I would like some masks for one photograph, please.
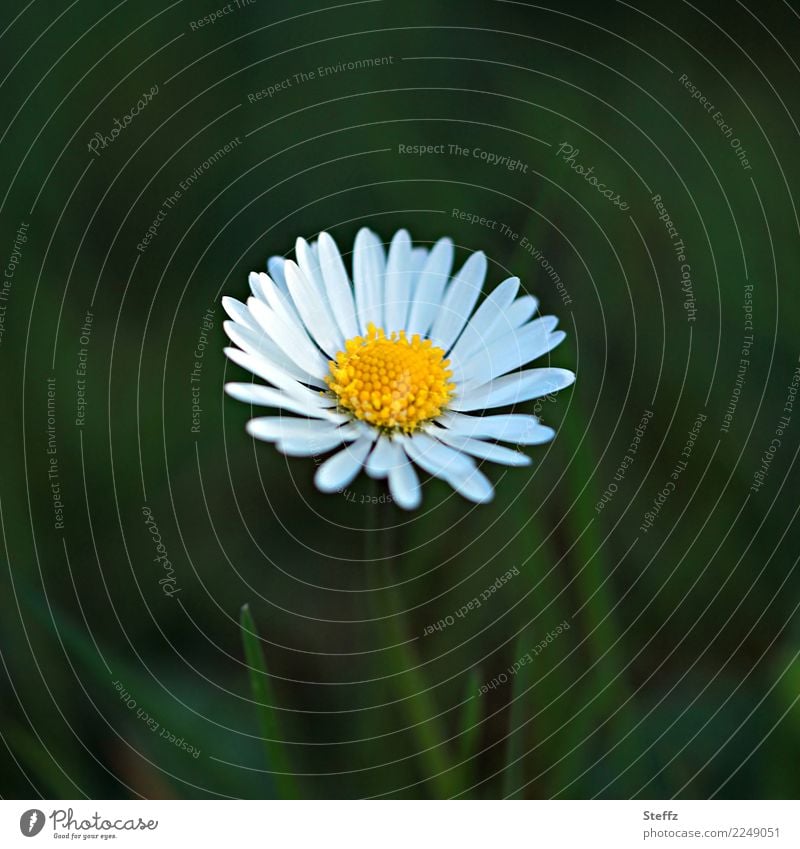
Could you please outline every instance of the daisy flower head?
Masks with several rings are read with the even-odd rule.
[[[515,467],[530,464],[529,456],[500,442],[523,446],[543,444],[555,435],[532,414],[490,412],[555,392],[574,382],[573,372],[553,367],[522,368],[555,348],[565,338],[554,316],[536,317],[538,299],[520,292],[520,279],[511,276],[479,302],[487,270],[485,254],[476,252],[453,274],[454,246],[450,238],[442,238],[429,249],[413,246],[408,231],[399,229],[386,250],[376,234],[363,227],[355,237],[351,278],[334,239],[323,231],[315,242],[297,239],[295,260],[273,257],[267,263],[268,273],[250,273],[251,296],[245,304],[226,296],[222,303],[230,319],[223,327],[236,347],[226,348],[226,356],[264,382],[226,383],[226,392],[240,401],[277,410],[279,414],[254,417],[246,426],[252,437],[273,443],[287,456],[316,456],[333,452],[317,469],[314,483],[323,492],[340,491],[363,470],[372,478],[386,478],[395,503],[408,510],[420,506],[420,485],[416,468],[440,478],[467,499],[482,504],[492,499],[493,486],[477,465],[481,459]]]

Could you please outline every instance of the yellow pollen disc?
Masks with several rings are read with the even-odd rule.
[[[449,380],[452,375],[442,349],[416,334],[409,340],[404,330],[387,336],[383,330],[370,324],[366,335],[346,340],[345,350],[338,353],[335,361],[330,361],[330,374],[325,381],[338,398],[340,407],[355,417],[381,428],[410,432],[439,415],[450,398],[455,387]]]

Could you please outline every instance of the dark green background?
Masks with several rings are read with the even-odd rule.
[[[758,493],[749,489],[773,438],[798,361],[798,156],[800,12],[795,2],[640,3],[368,2],[333,7],[256,1],[195,32],[189,23],[218,8],[205,2],[3,4],[0,60],[5,135],[0,160],[0,258],[6,266],[20,221],[30,226],[8,298],[0,356],[2,381],[0,791],[6,797],[434,796],[517,797],[794,797],[800,789],[800,685],[797,552],[797,408]],[[540,405],[540,415],[559,432],[528,469],[487,469],[498,490],[492,505],[474,508],[437,481],[426,482],[423,509],[412,515],[364,506],[370,485],[359,479],[345,498],[315,492],[312,460],[288,460],[244,434],[248,408],[222,396],[223,381],[244,378],[223,356],[221,294],[245,298],[248,272],[326,228],[346,252],[363,224],[387,239],[401,226],[424,244],[451,234],[460,257],[481,248],[490,259],[489,286],[515,273],[569,334],[551,361],[578,372],[575,387]],[[136,249],[164,199],[204,160],[237,135],[243,142],[200,177],[168,214],[145,254]],[[251,691],[238,616],[244,603],[250,604],[270,674],[270,692]],[[520,175],[470,157],[401,155],[397,145],[443,143],[507,154],[529,165]],[[651,198],[660,193],[687,247],[697,314],[688,322],[677,262]],[[503,222],[540,249],[567,287],[569,305],[532,257],[500,232],[454,219],[454,207]],[[246,95],[318,66],[388,55],[392,64],[316,78],[251,104]],[[55,428],[65,529],[55,529],[48,476],[47,377],[56,377]],[[707,416],[686,469],[651,530],[639,526],[676,465],[698,412]],[[754,345],[730,431],[720,431],[738,375],[747,284],[752,284]],[[564,141],[631,205],[626,213],[611,205],[555,155]],[[212,307],[215,320],[201,368],[201,432],[192,434],[190,377],[204,313]],[[477,698],[478,687],[497,676],[565,619],[572,625],[507,684]],[[684,73],[709,97],[746,149],[752,170],[745,170],[714,120],[678,81]],[[145,503],[157,521],[181,592],[168,599],[142,513]],[[76,427],[76,372],[84,315],[92,308],[85,426]],[[478,610],[425,638],[424,628],[456,611],[513,566],[520,571]],[[654,411],[640,448],[611,503],[595,510],[647,409]],[[86,149],[155,84],[159,94],[98,158]],[[115,681],[162,727],[201,751],[197,758],[155,734],[118,696]],[[370,559],[375,523],[395,524],[392,571]],[[261,714],[283,746],[261,745],[258,700],[271,703]]]

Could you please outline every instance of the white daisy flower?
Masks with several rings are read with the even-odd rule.
[[[250,273],[251,296],[245,304],[225,296],[222,303],[231,320],[223,326],[235,346],[224,351],[233,361],[267,383],[228,383],[225,390],[238,401],[278,409],[281,414],[252,418],[246,428],[253,437],[270,442],[288,456],[313,456],[337,451],[317,468],[315,484],[323,492],[336,492],[349,485],[363,468],[371,478],[386,478],[395,503],[408,510],[418,507],[422,499],[416,467],[442,479],[468,500],[483,504],[493,498],[493,488],[475,460],[518,466],[530,464],[530,457],[497,441],[529,446],[548,442],[555,433],[530,414],[483,414],[487,410],[505,407],[549,394],[574,383],[572,371],[549,367],[520,369],[555,348],[565,337],[552,316],[534,318],[539,302],[530,295],[519,295],[520,281],[516,276],[503,281],[476,308],[488,267],[484,253],[473,253],[456,274],[451,274],[454,255],[453,241],[443,237],[429,249],[413,246],[407,230],[396,232],[387,251],[374,233],[363,227],[355,237],[352,282],[333,237],[323,231],[316,242],[296,241],[296,262],[273,256],[267,264],[269,273]]]

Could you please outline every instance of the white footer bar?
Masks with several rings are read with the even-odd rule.
[[[800,803],[792,801],[483,801],[295,801],[86,801],[56,802],[0,800],[0,847],[83,843],[146,847],[221,846],[226,849],[255,846],[294,846],[333,849],[436,847],[499,849],[503,847],[595,847],[617,849],[636,846],[685,847],[800,847]]]

